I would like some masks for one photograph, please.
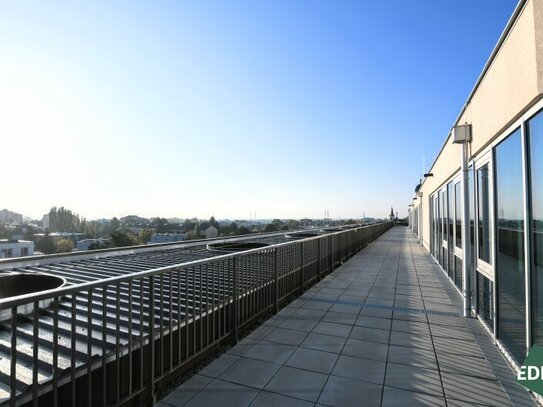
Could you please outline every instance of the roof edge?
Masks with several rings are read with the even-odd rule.
[[[451,134],[452,129],[456,126],[461,118],[486,74],[493,62],[515,23],[529,0],[519,0],[519,2],[508,21],[508,22],[491,53],[480,74],[475,84],[463,105],[460,112],[455,120],[448,133],[442,146],[433,161],[428,171],[429,173],[433,169],[439,157],[447,144]],[[422,183],[424,185],[425,179],[423,179]]]

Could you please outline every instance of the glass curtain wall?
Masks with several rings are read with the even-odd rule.
[[[476,259],[475,248],[475,193],[474,186],[473,167],[470,165],[468,173],[469,208],[469,241],[468,243],[471,247],[471,262],[468,266],[468,275],[470,279],[471,283],[470,288],[470,293],[472,306],[475,307],[475,295],[477,283],[475,276]]]
[[[508,349],[518,362],[522,362],[526,354],[526,342],[525,277],[524,238],[523,176],[521,131],[518,129],[498,145],[495,150],[495,174],[497,233],[497,266],[496,271],[497,285],[498,337]]]
[[[531,283],[532,289],[532,328],[534,344],[543,345],[543,112],[541,112],[530,120],[527,124],[529,143],[531,199],[531,223],[532,227],[531,234],[531,250],[533,259],[532,266],[532,279]]]
[[[489,189],[489,164],[487,163],[477,170],[477,192],[478,214],[478,258],[490,264],[491,264],[490,248],[491,246],[490,231],[490,204]]]
[[[448,232],[447,221],[447,208],[446,189],[439,192],[440,197],[441,217],[441,225],[442,231],[441,229],[440,243],[439,241],[441,255],[440,258],[440,263],[443,269],[447,272],[447,264],[448,254],[447,249],[444,245],[444,241],[446,241],[446,237]]]
[[[462,233],[461,208],[462,204],[461,195],[461,183],[459,182],[454,185],[454,198],[455,206],[454,204],[455,224],[455,247],[461,249],[462,243]],[[454,280],[456,285],[460,290],[462,287],[462,259],[456,256],[455,257],[455,276]]]
[[[448,274],[451,279],[455,282],[455,269],[456,263],[454,257],[454,205],[454,187],[453,182],[449,182],[447,186],[448,204],[448,237],[447,235],[448,247],[449,258],[448,265]]]

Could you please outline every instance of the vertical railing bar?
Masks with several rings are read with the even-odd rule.
[[[189,358],[189,306],[188,297],[189,275],[189,270],[191,269],[186,269],[185,272],[185,333],[186,351],[186,355],[187,361]]]
[[[87,389],[88,405],[92,406],[92,350],[92,292],[92,288],[88,290],[87,313]]]
[[[221,297],[223,310],[222,314],[223,320],[222,331],[224,337],[228,333],[229,329],[227,326],[228,315],[227,312],[230,308],[228,303],[228,299],[227,292],[229,284],[229,278],[231,266],[231,259],[227,259],[226,262],[223,262],[222,285],[222,290]]]
[[[155,394],[155,317],[154,313],[155,299],[155,276],[151,275],[149,278],[149,310],[148,314],[149,320],[149,358],[150,364],[149,369],[148,393],[151,400],[154,404]]]
[[[301,242],[300,247],[300,290],[303,295],[304,291],[304,282],[305,284],[304,277],[304,244],[305,243]]]
[[[17,347],[17,307],[15,306],[11,308],[11,333],[10,364],[10,405],[15,407],[16,403],[17,388],[16,390],[17,383],[16,379],[17,375],[17,357],[16,353]]]
[[[209,267],[209,263],[205,263],[205,303],[206,313],[205,311],[206,319],[206,347],[209,346],[209,330],[210,332],[209,325],[209,283],[208,279]]]
[[[121,379],[120,352],[120,333],[119,335],[120,327],[120,283],[116,283],[116,287],[115,302],[116,306],[115,325],[115,357],[116,379],[116,403],[119,404],[120,398]]]
[[[72,319],[71,324],[71,367],[70,371],[71,381],[71,405],[74,406],[76,405],[76,380],[75,376],[76,340],[76,294],[72,294],[71,301],[71,315]]]
[[[246,259],[248,260],[247,269],[247,286],[248,284],[247,294],[249,297],[248,313],[244,322],[252,317],[251,316],[255,314],[257,305],[256,300],[256,291],[254,286],[255,266],[255,255],[251,255]]]
[[[160,275],[160,287],[159,298],[160,307],[159,330],[160,341],[159,364],[159,373],[161,377],[164,372],[164,329],[163,331],[164,323],[164,277],[162,272]]]
[[[233,297],[232,308],[232,324],[231,328],[232,332],[233,343],[237,345],[238,339],[238,295],[237,288],[238,284],[237,281],[238,277],[237,274],[237,270],[239,258],[238,256],[233,258],[233,272],[232,293]]]
[[[32,369],[32,388],[33,406],[38,406],[38,363],[39,341],[38,342],[39,334],[39,302],[35,301],[33,304],[33,346]]]
[[[241,257],[240,255],[240,266],[238,271],[239,293],[242,297],[245,305],[244,312],[239,315],[240,317],[238,320],[238,326],[245,321],[249,313],[250,306],[249,301],[250,299],[248,293],[249,286],[250,284],[248,280],[249,259],[245,256]]]
[[[130,280],[128,286],[128,395],[131,395],[133,390],[133,362],[132,358],[133,356],[132,352],[133,344],[133,337],[132,339],[133,331],[133,293],[132,295],[133,287],[133,280]]]
[[[139,386],[142,390],[144,386],[144,278],[141,278],[139,286],[140,290],[139,307],[139,316],[140,336],[139,340],[140,344],[139,352],[140,360],[140,377]]]
[[[102,287],[102,370],[103,368],[102,377],[102,403],[104,406],[107,405],[107,343],[107,286]]]
[[[173,272],[171,271],[168,273],[169,277],[169,291],[168,289],[169,297],[169,371],[173,370],[173,298]]]
[[[279,280],[278,276],[279,268],[278,260],[279,258],[278,247],[274,248],[274,276],[275,288],[274,309],[274,313],[278,312],[279,305],[278,307],[279,299]]]
[[[256,280],[256,275],[258,271],[258,260],[257,256],[253,254],[252,256],[251,254],[252,260],[252,273],[251,280],[253,295],[253,311],[251,315],[252,316],[256,315],[257,314],[259,310],[258,297],[257,285]]]
[[[216,313],[215,309],[216,303],[215,288],[215,278],[216,274],[215,269],[215,264],[217,265],[217,270],[219,269],[220,265],[220,261],[215,263],[214,264],[214,265],[212,269],[212,316],[213,324],[212,333],[213,343],[217,340],[216,333],[216,322],[217,318],[216,317],[218,311],[218,307]]]
[[[202,275],[202,266],[201,263],[198,267],[199,273],[199,324],[200,330],[199,334],[200,344],[199,350],[201,351],[203,348],[203,289],[202,280],[203,282]]]
[[[182,359],[182,348],[181,325],[181,269],[178,269],[177,272],[177,324],[178,346],[178,353],[177,366],[181,365]]]
[[[196,354],[196,334],[197,336],[196,327],[196,317],[197,313],[196,308],[196,289],[197,291],[196,282],[196,266],[192,268],[192,322],[193,320],[192,327],[192,334],[193,344],[192,348],[193,352],[192,351],[193,358]]]
[[[58,406],[58,378],[59,374],[58,363],[58,336],[59,338],[58,330],[59,332],[58,325],[59,301],[59,297],[54,297],[53,302],[53,365],[53,406]]]

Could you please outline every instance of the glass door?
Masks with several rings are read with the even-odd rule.
[[[493,332],[495,332],[495,309],[494,286],[493,254],[494,248],[492,235],[492,208],[493,204],[492,195],[492,170],[491,151],[477,160],[474,164],[474,213],[475,217],[474,222],[474,249],[473,254],[476,273],[477,302],[476,306],[478,314]]]

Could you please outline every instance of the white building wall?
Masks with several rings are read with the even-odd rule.
[[[30,241],[19,241],[15,242],[0,242],[0,259],[9,258],[22,257],[26,256],[33,255],[34,251],[34,242]]]

